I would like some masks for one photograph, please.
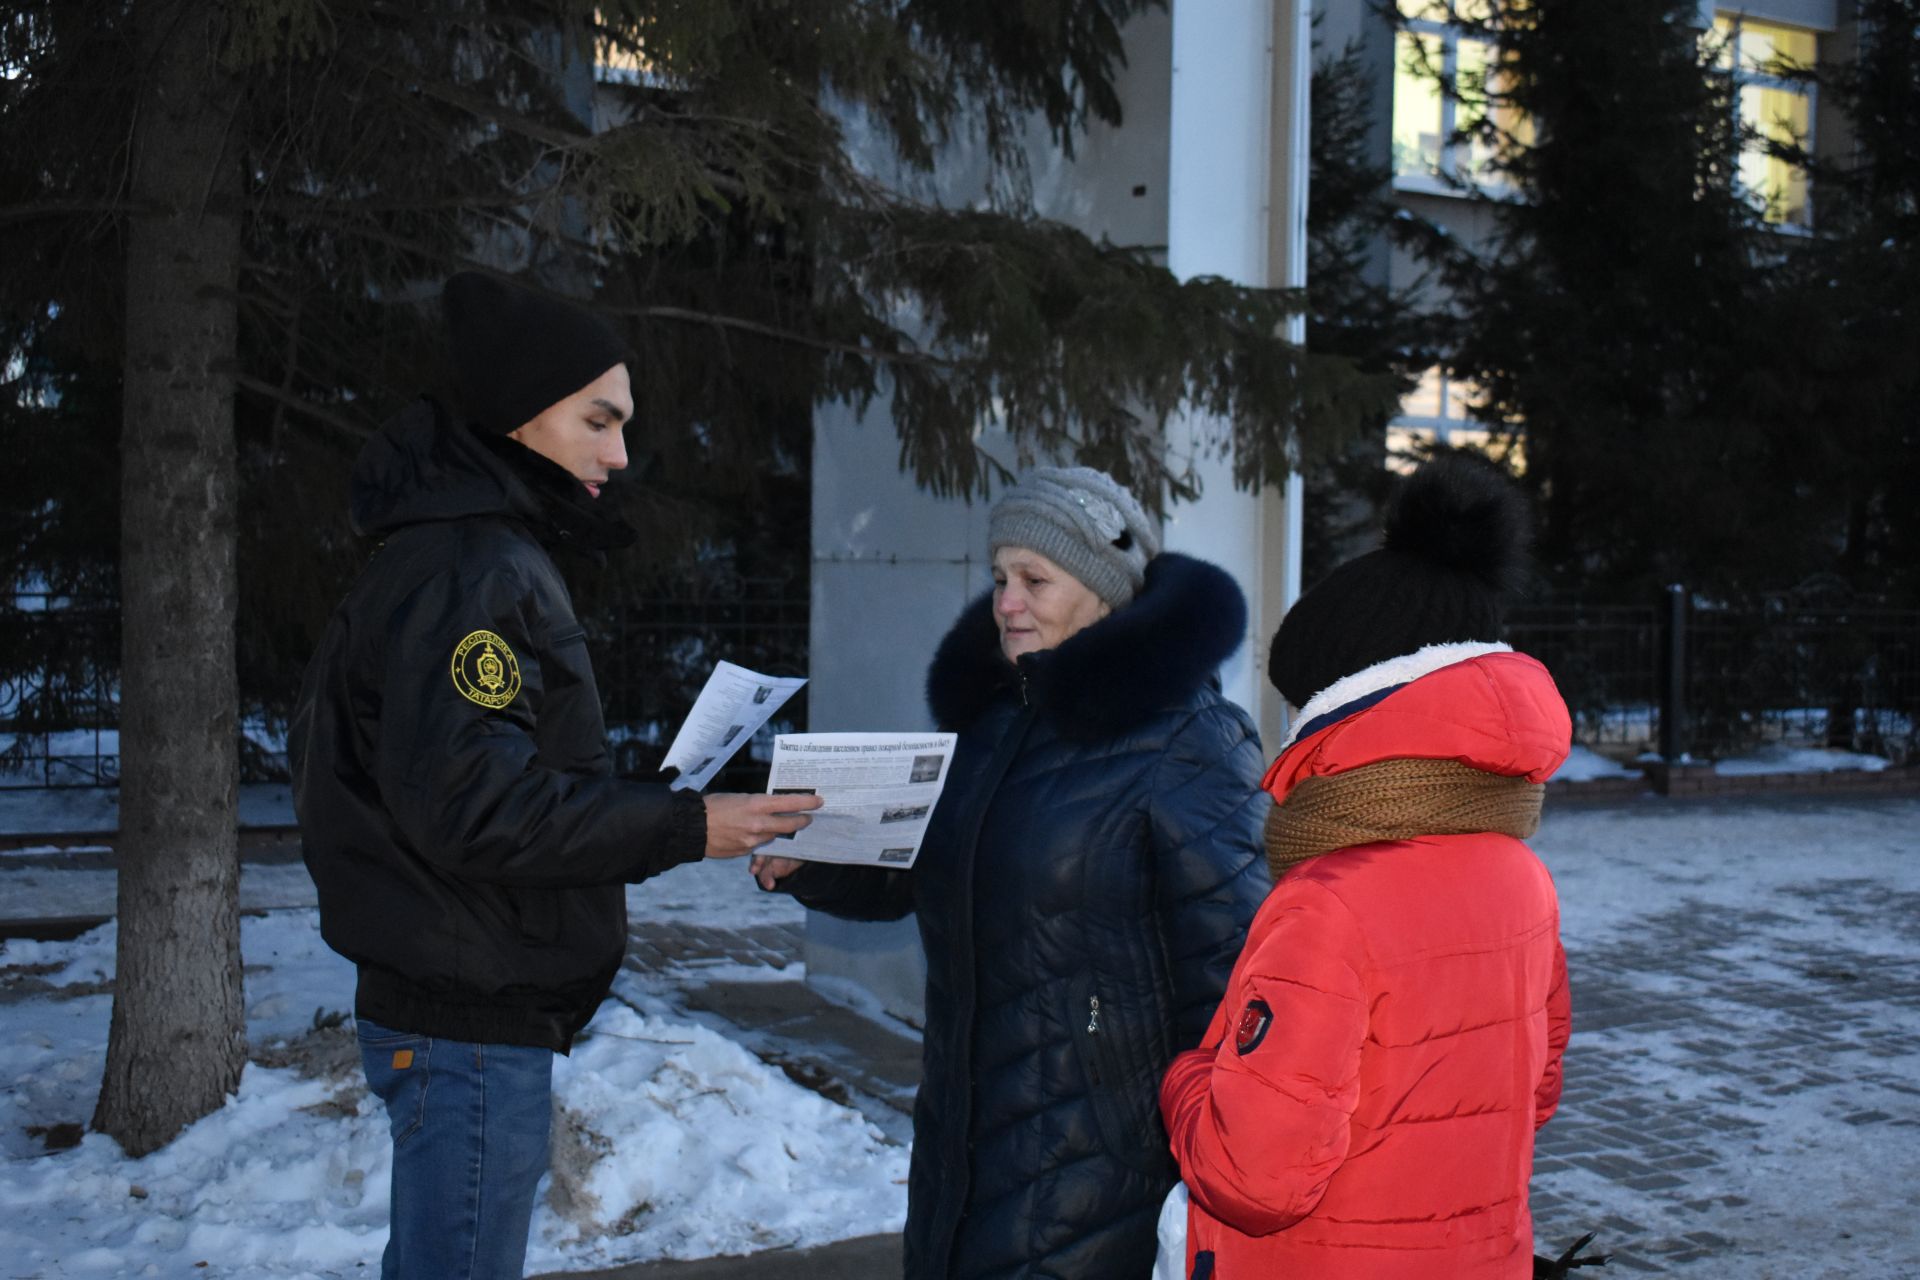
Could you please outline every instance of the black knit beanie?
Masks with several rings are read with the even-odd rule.
[[[442,299],[463,412],[482,431],[506,434],[520,427],[551,406],[586,387],[615,365],[633,362],[627,344],[605,320],[580,307],[488,275],[464,271],[447,280]]]
[[[1268,678],[1290,703],[1299,708],[1338,680],[1377,663],[1441,643],[1499,640],[1506,597],[1523,584],[1529,535],[1527,502],[1506,475],[1482,455],[1452,450],[1426,460],[1401,486],[1388,508],[1383,547],[1351,560],[1328,574],[1290,608],[1272,639]]]

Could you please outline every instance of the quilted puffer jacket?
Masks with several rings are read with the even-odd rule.
[[[914,1280],[979,1277],[1144,1280],[1153,1267],[1157,1208],[1176,1178],[1155,1101],[1159,1077],[1176,1052],[1199,1043],[1252,915],[1270,887],[1259,836],[1269,801],[1258,789],[1261,751],[1250,719],[1211,687],[1214,670],[1240,641],[1246,606],[1231,578],[1207,563],[1165,553],[1150,563],[1145,588],[1133,602],[1049,651],[1022,656],[1017,669],[1000,655],[988,597],[969,607],[938,650],[927,684],[936,722],[961,734],[947,785],[914,868],[904,873],[809,864],[783,882],[808,906],[852,918],[898,918],[915,911],[928,961],[923,1076],[916,1103],[906,1236],[906,1275]]]
[[[1190,1196],[1187,1274],[1217,1280],[1496,1280],[1520,1280],[1533,1274],[1528,1188],[1535,1131],[1556,1109],[1570,1018],[1556,897],[1547,870],[1520,839],[1486,833],[1379,842],[1322,854],[1290,867],[1262,908],[1202,1048],[1179,1056],[1163,1083],[1161,1105]],[[1494,774],[1544,782],[1569,751],[1570,717],[1544,666],[1503,646],[1449,644],[1378,665],[1338,683],[1303,709],[1299,733],[1270,769],[1264,786],[1279,800],[1303,781],[1395,758],[1452,759]]]

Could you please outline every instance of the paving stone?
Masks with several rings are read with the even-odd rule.
[[[1531,1197],[1539,1252],[1556,1253],[1590,1230],[1597,1234],[1589,1250],[1613,1255],[1605,1275],[1794,1276],[1744,1242],[1750,1198],[1732,1192],[1747,1164],[1791,1158],[1792,1142],[1769,1131],[1765,1106],[1802,1108],[1858,1133],[1909,1144],[1920,1125],[1920,1085],[1910,1065],[1920,1054],[1920,947],[1911,943],[1920,895],[1890,894],[1874,882],[1810,879],[1796,899],[1811,914],[1858,925],[1859,949],[1798,939],[1795,915],[1690,904],[1637,919],[1633,931],[1588,950],[1569,938],[1575,1021],[1560,1110],[1539,1136]],[[642,921],[634,924],[629,966],[679,975],[676,984],[698,1016],[724,1019],[744,1043],[823,1093],[840,1086],[888,1133],[902,1136],[917,1070],[917,1043],[823,1003],[798,982],[732,982],[725,966],[789,969],[802,955],[803,935],[798,924],[729,929]],[[709,967],[724,970],[705,983],[683,981]],[[1610,1193],[1596,1197],[1596,1178]]]
[[[1539,1137],[1532,1197],[1541,1252],[1586,1230],[1597,1231],[1592,1249],[1614,1255],[1608,1273],[1765,1274],[1767,1260],[1745,1250],[1736,1228],[1749,1199],[1711,1191],[1732,1181],[1743,1160],[1777,1159],[1775,1141],[1754,1113],[1755,1105],[1809,1106],[1858,1130],[1920,1128],[1920,1084],[1906,1068],[1920,1053],[1920,950],[1887,954],[1888,937],[1912,937],[1911,921],[1920,920],[1920,895],[1889,893],[1879,883],[1857,880],[1814,880],[1799,894],[1809,911],[1858,925],[1863,942],[1859,950],[1796,939],[1793,918],[1781,912],[1695,905],[1651,915],[1592,955],[1568,943],[1576,1021],[1560,1111]],[[1596,1176],[1646,1204],[1646,1214],[1582,1215]],[[1663,1097],[1640,1083],[1652,1068],[1662,1081],[1686,1080],[1685,1099]]]
[[[1858,1112],[1842,1117],[1843,1122],[1852,1125],[1872,1124],[1892,1120],[1892,1116],[1885,1112],[1876,1110]]]

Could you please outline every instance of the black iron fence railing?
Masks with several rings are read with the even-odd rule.
[[[1572,603],[1532,605],[1510,611],[1508,642],[1546,663],[1575,715],[1575,740],[1617,757],[1653,752],[1668,759],[1720,759],[1762,747],[1808,747],[1856,751],[1904,763],[1920,755],[1920,610],[1861,606],[1803,607],[1779,601],[1741,609],[1696,602],[1675,586],[1660,605],[1595,607]]]
[[[719,659],[769,674],[804,675],[808,667],[808,601],[787,583],[744,580],[698,592],[640,600],[584,620],[592,640],[616,771],[631,776],[652,776],[687,710]],[[15,592],[10,608],[0,603],[0,787],[111,787],[119,782],[117,670],[120,619],[113,604]],[[717,776],[710,789],[762,790],[771,733],[799,731],[806,726],[806,692],[803,688]],[[255,708],[241,718],[240,765],[242,782],[284,781],[287,775],[283,724]]]
[[[9,607],[0,607],[0,787],[60,788],[115,785],[119,773],[117,664],[120,650],[118,608],[111,602],[78,599],[49,592],[14,592]]]
[[[1649,606],[1599,606],[1567,603],[1511,609],[1507,624],[1507,643],[1545,663],[1574,715],[1576,741],[1615,755],[1644,749],[1657,731],[1659,716],[1662,630],[1657,610]]]
[[[1877,608],[1807,608],[1781,604],[1750,613],[1695,607],[1682,625],[1687,657],[1682,721],[1684,742],[1712,748],[1776,743],[1850,750],[1905,762],[1915,758],[1920,736],[1920,611]]]
[[[1905,763],[1920,757],[1920,610],[1873,607],[1804,607],[1783,603],[1735,610],[1697,603],[1676,587],[1657,605],[1533,604],[1511,610],[1506,639],[1546,663],[1574,713],[1575,740],[1613,757],[1722,758],[1763,746],[1842,748]],[[643,600],[584,619],[592,638],[617,772],[650,777],[715,662],[723,658],[770,675],[798,675],[807,672],[809,603],[787,584],[747,581],[701,592]],[[117,673],[100,655],[119,655],[118,615],[112,605],[18,592],[0,611],[0,787],[112,787],[119,774]],[[761,790],[770,734],[805,729],[808,708],[804,688],[713,782],[717,789]],[[246,717],[240,764],[247,782],[285,779],[284,745],[265,716]]]
[[[638,777],[653,777],[681,722],[719,659],[768,675],[805,676],[808,670],[809,600],[793,594],[790,583],[747,581],[699,593],[643,600],[587,622],[603,694],[616,773]],[[757,791],[765,788],[772,733],[804,731],[807,723],[807,691],[804,687],[788,700],[755,738],[720,770],[707,790]]]

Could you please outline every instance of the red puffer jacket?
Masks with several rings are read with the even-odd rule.
[[[1531,1275],[1532,1233],[1527,1199],[1535,1131],[1557,1106],[1570,1014],[1555,892],[1547,870],[1521,840],[1488,832],[1357,845],[1298,863],[1280,879],[1259,913],[1202,1047],[1178,1056],[1163,1080],[1160,1106],[1190,1194],[1187,1267],[1194,1280],[1514,1280]],[[1545,781],[1569,751],[1570,717],[1544,666],[1501,645],[1444,645],[1382,664],[1342,680],[1303,709],[1299,733],[1272,766],[1263,785],[1279,800],[1303,780],[1394,758],[1453,759],[1495,774]]]

